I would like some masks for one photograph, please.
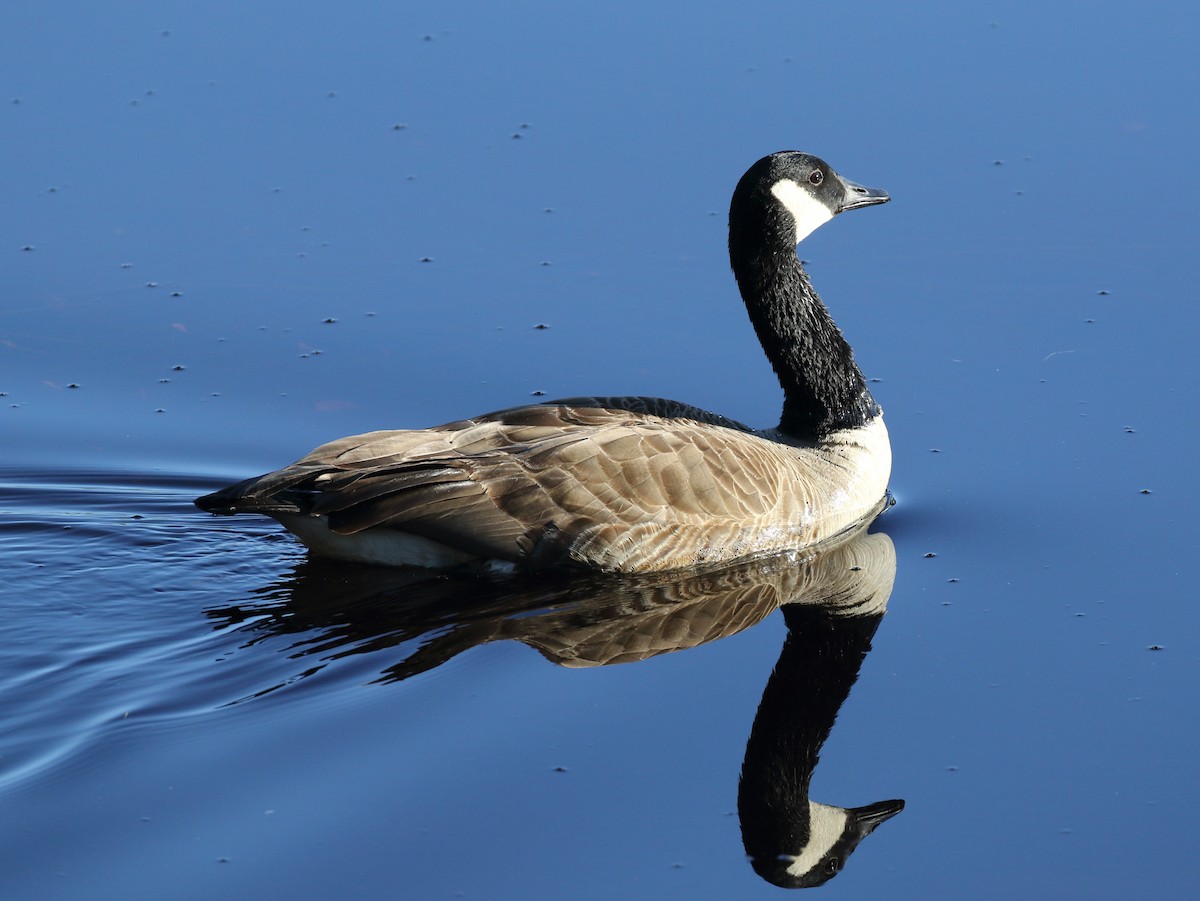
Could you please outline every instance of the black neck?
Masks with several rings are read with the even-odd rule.
[[[781,608],[789,630],[775,668],[768,681],[749,737],[739,783],[738,806],[746,852],[755,860],[772,861],[781,853],[795,853],[810,840],[809,786],[820,752],[856,679],[883,615],[836,616],[817,604],[786,604]]]
[[[854,359],[853,352],[811,284],[791,242],[792,224],[786,213],[777,210],[756,226],[736,228],[731,220],[730,245],[731,264],[755,331],[784,391],[785,398],[779,427],[782,432],[801,439],[818,440],[834,430],[863,426],[880,412]]]

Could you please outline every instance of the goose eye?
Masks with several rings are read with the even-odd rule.
[[[813,171],[808,178],[809,183],[814,186],[819,186],[823,181],[824,176],[822,171],[818,169]]]

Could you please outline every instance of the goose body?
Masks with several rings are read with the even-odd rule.
[[[849,348],[796,258],[795,247],[812,230],[845,209],[885,202],[887,194],[845,181],[818,158],[789,150],[766,157],[750,168],[736,187],[730,209],[730,260],[751,320],[785,392],[783,413],[778,427],[757,431],[730,419],[673,401],[646,397],[576,398],[509,409],[428,429],[373,432],[332,441],[281,470],[239,483],[197,500],[199,508],[216,513],[258,512],[276,518],[318,555],[378,564],[442,567],[478,561],[502,561],[524,568],[572,564],[607,571],[644,572],[718,563],[819,543],[874,517],[883,508],[890,469],[890,447],[884,422]]]

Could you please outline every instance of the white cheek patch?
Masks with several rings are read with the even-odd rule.
[[[821,225],[829,221],[834,214],[808,191],[791,179],[784,179],[772,185],[771,194],[787,209],[795,224],[795,244],[799,243]]]
[[[786,869],[789,874],[797,877],[806,875],[816,867],[842,836],[849,818],[846,809],[826,805],[810,801],[810,838],[808,844],[803,848]]]

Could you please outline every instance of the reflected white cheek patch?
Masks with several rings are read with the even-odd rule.
[[[798,244],[818,227],[832,218],[832,212],[807,190],[791,179],[784,179],[772,185],[771,192],[789,212],[795,223],[795,243]]]

